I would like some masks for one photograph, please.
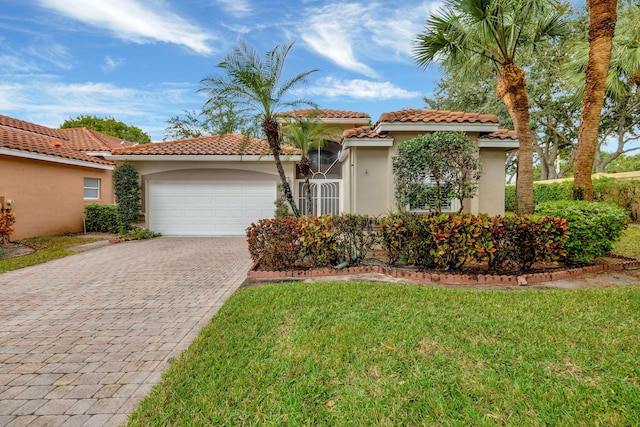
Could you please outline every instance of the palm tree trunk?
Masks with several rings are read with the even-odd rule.
[[[598,138],[598,132],[604,99],[606,80],[609,68],[613,39],[617,17],[617,0],[587,0],[590,16],[589,31],[589,57],[585,72],[585,90],[582,107],[574,172],[574,178],[573,199],[578,200],[593,200],[592,174]]]
[[[280,146],[279,125],[275,119],[263,121],[262,126],[268,141],[270,149],[275,161],[277,170],[281,181],[283,195],[291,207],[293,215],[296,217],[300,217],[300,212],[295,201],[280,158]]]
[[[513,63],[508,63],[500,67],[497,85],[497,93],[505,105],[511,117],[518,136],[519,146],[517,161],[517,176],[516,180],[517,214],[531,214],[534,210],[533,185],[533,139],[530,128],[529,119],[529,103],[526,88],[525,74],[523,70]]]

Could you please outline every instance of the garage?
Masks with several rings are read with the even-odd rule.
[[[167,236],[229,236],[244,235],[247,227],[261,218],[273,217],[275,208],[274,203],[276,196],[276,183],[272,181],[268,182],[191,180],[150,180],[148,188],[148,228]]]

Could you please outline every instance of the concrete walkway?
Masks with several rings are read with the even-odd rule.
[[[230,295],[242,284],[251,265],[244,238],[162,238],[115,244],[17,271],[0,274],[0,426],[109,426],[121,424],[160,378],[170,360],[180,354]]]

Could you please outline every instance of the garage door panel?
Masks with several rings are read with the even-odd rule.
[[[240,183],[213,181],[175,181],[153,180],[149,182],[149,226],[151,230],[160,232],[165,235],[244,235],[247,227],[261,218],[273,216],[276,193],[276,186],[274,182],[256,182]]]

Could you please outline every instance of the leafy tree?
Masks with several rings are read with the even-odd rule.
[[[311,162],[309,156],[310,151],[316,149],[323,147],[325,140],[329,140],[337,138],[340,135],[336,129],[322,122],[317,118],[317,114],[312,113],[306,117],[288,117],[282,128],[283,141],[288,145],[298,148],[301,153],[301,160],[298,164],[300,172],[305,178],[305,193],[307,210],[306,215],[313,215],[312,197],[310,185],[309,181],[312,174]]]
[[[194,138],[205,136],[237,133],[246,135],[263,136],[259,123],[252,117],[240,114],[233,104],[226,105],[224,100],[217,100],[209,105],[203,107],[201,111],[183,111],[183,116],[174,116],[167,121],[168,125],[165,130],[163,140],[183,139]]]
[[[525,72],[518,64],[518,55],[521,50],[531,46],[545,38],[564,34],[564,22],[557,2],[545,0],[448,0],[443,13],[427,19],[425,31],[418,35],[415,57],[419,65],[425,67],[439,60],[446,70],[456,70],[467,75],[491,68],[497,80],[497,93],[504,103],[512,119],[519,141],[517,188],[519,213],[533,213],[533,136],[530,128],[529,101],[526,89]]]
[[[396,191],[396,198],[400,205],[418,206],[429,208],[437,212],[442,212],[442,202],[456,198],[460,203],[459,213],[463,210],[463,199],[475,196],[480,178],[480,165],[477,151],[464,132],[435,132],[405,141],[399,144],[397,153],[392,162]]]
[[[587,0],[590,18],[589,27],[589,55],[585,70],[585,85],[576,153],[576,161],[574,167],[574,185],[573,196],[575,200],[593,200],[593,190],[591,178],[598,138],[598,134],[602,109],[604,103],[605,89],[611,56],[613,40],[617,18],[617,0]]]
[[[615,173],[635,171],[640,171],[640,154],[628,155],[623,154],[616,157],[616,159],[608,163],[607,164],[604,172],[611,173]],[[608,153],[604,153],[606,159]]]
[[[69,118],[63,122],[59,129],[74,128],[85,128],[93,130],[125,140],[142,144],[150,143],[151,139],[149,135],[136,126],[128,125],[123,122],[115,120],[113,117],[100,117],[89,115],[80,115],[73,119]]]
[[[295,87],[305,82],[308,76],[317,70],[308,70],[281,82],[286,57],[294,44],[278,46],[265,54],[262,60],[256,51],[242,42],[217,65],[225,74],[206,77],[202,80],[200,91],[207,93],[209,97],[206,107],[219,105],[227,112],[232,105],[239,114],[256,117],[260,123],[275,161],[277,170],[280,177],[284,195],[295,216],[301,216],[295,201],[280,159],[281,149],[281,136],[280,127],[276,115],[278,111],[305,104],[313,106],[312,102],[305,100],[285,100]]]
[[[118,211],[118,221],[122,233],[126,233],[132,229],[133,225],[137,221],[141,206],[141,191],[138,172],[130,162],[126,161],[118,165],[114,171],[113,176],[115,195]]]

